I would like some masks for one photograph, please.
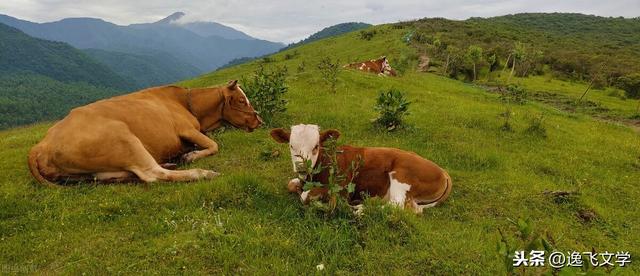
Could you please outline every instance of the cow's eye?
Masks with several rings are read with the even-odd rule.
[[[314,150],[314,151],[319,149],[319,145],[316,145],[313,150]]]

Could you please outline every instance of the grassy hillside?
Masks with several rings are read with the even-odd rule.
[[[497,95],[477,86],[432,74],[415,72],[409,66],[399,78],[382,77],[351,70],[340,71],[337,94],[330,93],[315,67],[325,55],[345,63],[387,55],[393,66],[405,57],[418,54],[402,40],[409,30],[386,25],[373,27],[377,35],[364,41],[358,32],[322,40],[273,55],[268,67],[286,65],[289,69],[288,112],[277,121],[283,126],[300,123],[316,123],[323,127],[342,130],[341,142],[361,146],[389,146],[414,151],[446,168],[454,180],[453,192],[447,202],[418,216],[369,201],[364,215],[358,218],[345,211],[330,219],[304,207],[284,189],[292,173],[287,148],[270,140],[267,128],[249,134],[232,129],[211,134],[220,146],[220,153],[187,166],[207,168],[223,172],[216,180],[177,184],[169,183],[98,186],[89,184],[65,189],[51,189],[35,184],[26,167],[26,151],[43,137],[50,123],[0,132],[1,163],[0,190],[0,265],[28,272],[49,273],[133,273],[313,274],[321,263],[328,274],[348,274],[492,275],[505,273],[504,261],[496,251],[500,228],[510,243],[517,244],[516,229],[508,220],[530,219],[535,233],[552,236],[556,248],[562,251],[629,251],[632,256],[640,255],[640,191],[636,188],[640,174],[640,136],[626,126],[594,119],[590,115],[565,111],[537,101],[511,106],[513,132],[501,131],[506,106]],[[372,107],[380,90],[393,87],[404,91],[412,102],[407,129],[386,134],[373,128],[369,120],[376,116]],[[230,68],[180,83],[190,87],[211,86],[247,76],[258,66],[258,61]],[[546,139],[526,133],[532,118],[545,113]],[[548,191],[576,191],[580,194],[563,199],[544,194]],[[265,162],[260,153],[277,149],[284,154]],[[631,275],[640,273],[640,267],[635,263],[616,272]],[[530,274],[541,273],[544,269],[528,269]],[[304,71],[295,70],[304,62]]]
[[[466,55],[470,46],[481,47],[483,56],[478,66],[484,68],[499,69],[506,64],[511,66],[513,55],[517,53],[518,58],[515,75],[539,74],[545,72],[552,72],[557,77],[576,80],[589,80],[595,76],[605,85],[613,85],[618,77],[640,71],[640,65],[637,61],[640,57],[640,19],[610,18],[578,14],[549,13],[511,15],[489,18],[473,18],[462,21],[457,21],[438,18],[428,18],[397,25],[411,31],[405,39],[410,40],[413,46],[417,47],[420,53],[428,55],[437,67],[443,67],[448,58],[452,64],[448,73],[455,76],[465,74],[470,78],[470,63]]]

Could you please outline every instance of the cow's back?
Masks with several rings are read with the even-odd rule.
[[[390,180],[389,178],[390,174],[395,172],[403,174],[407,182],[423,183],[436,182],[440,182],[444,176],[444,170],[434,163],[412,152],[402,150],[393,148],[377,147],[371,147],[359,148],[347,146],[341,148],[342,153],[341,167],[345,170],[351,163],[359,160],[357,156],[361,156],[363,163],[359,169],[357,178],[355,180],[357,187],[356,196],[361,192],[365,192],[372,196],[385,196],[389,190]]]
[[[76,154],[99,155],[101,151],[106,151],[115,146],[134,136],[142,142],[145,147],[157,161],[162,161],[172,157],[182,150],[181,143],[176,131],[176,121],[179,116],[179,104],[170,102],[170,98],[162,94],[160,89],[149,89],[138,92],[98,101],[91,104],[73,109],[67,116],[51,128],[42,143],[48,144],[54,152],[59,152],[63,154]],[[75,149],[66,145],[75,144]]]

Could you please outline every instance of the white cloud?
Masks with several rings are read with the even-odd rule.
[[[282,1],[218,0],[200,0],[184,1],[166,0],[144,1],[118,0],[86,1],[60,0],[1,0],[0,5],[0,13],[36,22],[53,21],[69,17],[94,17],[122,25],[157,21],[177,11],[186,12],[185,21],[213,21],[228,25],[258,38],[284,42],[293,42],[303,38],[325,27],[339,23],[351,21],[358,21],[377,24],[428,17],[444,17],[454,19],[464,19],[470,17],[484,17],[523,12],[576,12],[606,16],[616,16],[635,17],[640,16],[640,0],[612,0],[608,1],[594,0],[541,0],[533,2],[528,0],[446,0],[402,0],[398,1],[380,0],[356,0],[348,1],[340,0],[318,1],[286,0]]]

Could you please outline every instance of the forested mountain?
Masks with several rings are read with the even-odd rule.
[[[51,120],[59,118],[66,114],[71,108],[128,91],[134,89],[133,82],[120,77],[106,66],[94,60],[81,51],[70,46],[65,43],[48,41],[31,37],[14,28],[0,24],[0,70],[0,129],[45,120]]]
[[[24,73],[20,74],[0,74],[0,129],[42,121],[46,121],[58,119],[66,115],[72,108],[123,93],[123,91],[110,88],[98,87],[82,82],[63,82],[41,75],[29,73]]]
[[[155,86],[163,84],[167,84],[192,77],[200,73],[199,69],[191,65],[169,55],[161,52],[151,53],[146,55],[115,52],[97,49],[85,49],[84,52],[94,59],[104,64],[121,76],[129,78],[140,88]]]
[[[640,71],[640,23],[640,19],[610,18],[579,14],[551,13],[530,13],[487,18],[473,18],[462,21],[449,20],[440,18],[430,18],[398,24],[397,27],[407,29],[406,41],[419,49],[425,55],[431,58],[431,63],[452,76],[466,75],[468,79],[472,78],[472,66],[475,62],[479,70],[494,70],[506,67],[514,70],[514,75],[523,76],[531,74],[541,74],[547,71],[557,77],[578,80],[594,81],[603,85],[613,85],[620,77]]]
[[[300,41],[296,43],[291,44],[286,48],[289,48],[319,40],[325,38],[335,36],[346,33],[366,28],[371,26],[371,24],[364,23],[360,22],[349,22],[345,23],[342,23],[335,25],[327,27],[311,35],[305,39]]]
[[[65,43],[48,41],[31,37],[16,29],[0,23],[0,68],[0,72],[4,74],[29,72],[45,76],[63,82],[85,82],[94,86],[109,87],[125,90],[132,88],[133,84],[116,74],[103,64],[95,61],[82,52]]]
[[[356,22],[349,22],[345,23],[342,23],[325,28],[311,35],[305,39],[295,43],[290,44],[286,47],[281,49],[281,51],[322,39],[346,33],[353,31],[363,29],[372,26],[372,25],[366,23]],[[219,68],[220,69],[226,68],[237,65],[245,63],[260,58],[258,57],[250,57],[246,56],[244,57],[236,58],[228,62]]]
[[[249,57],[260,56],[277,51],[285,45],[277,43],[252,38],[243,33],[217,23],[203,22],[180,24],[175,22],[185,14],[177,13],[157,22],[124,26],[116,25],[100,19],[88,18],[70,18],[48,23],[35,23],[17,19],[6,15],[0,15],[0,22],[17,28],[32,36],[49,40],[66,42],[79,49],[99,49],[107,51],[138,55],[154,56],[160,52],[167,56],[168,60],[179,60],[191,66],[179,66],[169,70],[185,69],[173,75],[195,76],[192,71],[194,67],[198,69],[198,74],[210,71],[238,57]],[[158,76],[135,75],[133,79],[153,79]],[[153,72],[167,70],[166,66],[151,71]],[[163,79],[160,83],[169,82],[173,79]],[[135,67],[149,66],[148,62]],[[118,61],[112,61],[107,63],[112,64]]]

